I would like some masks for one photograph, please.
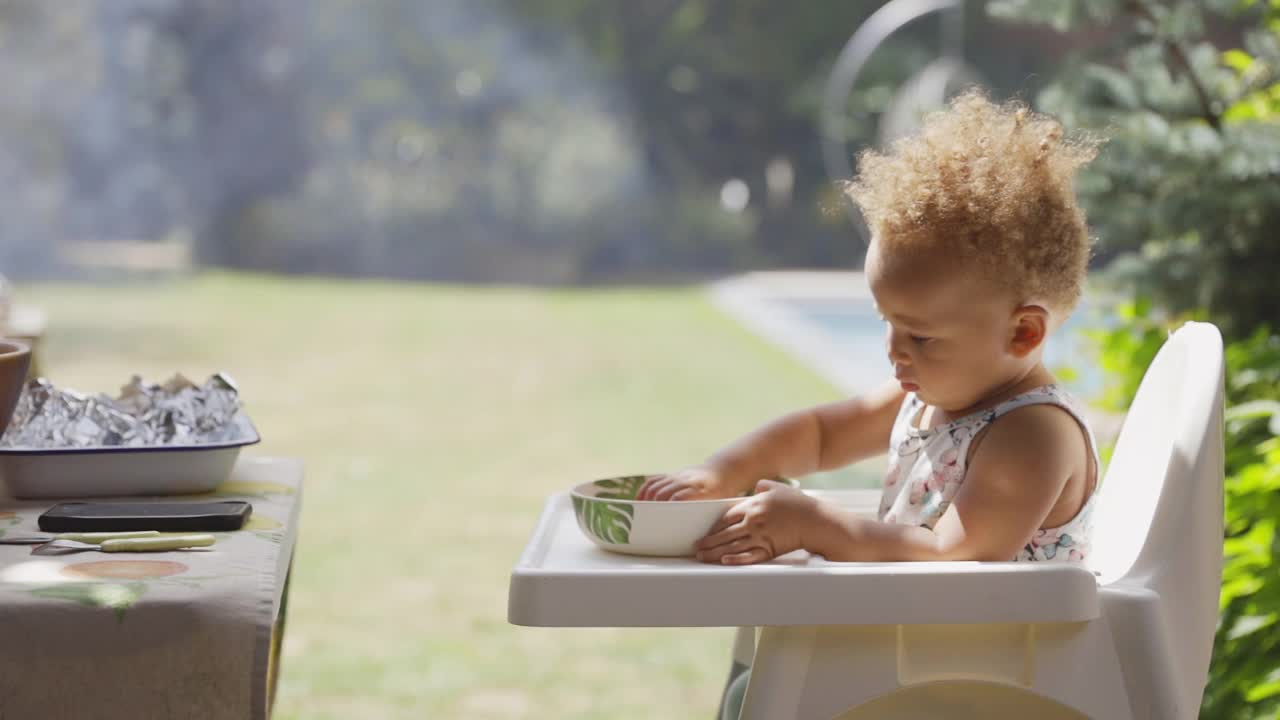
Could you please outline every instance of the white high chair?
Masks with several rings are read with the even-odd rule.
[[[1212,324],[1188,323],[1171,335],[1147,371],[1125,421],[1103,483],[1096,517],[1091,570],[1019,562],[1016,582],[982,581],[982,575],[1013,567],[1004,563],[903,563],[901,572],[864,577],[866,590],[831,600],[843,605],[841,620],[763,627],[756,643],[749,628],[740,629],[734,655],[745,661],[754,646],[754,660],[740,718],[744,720],[891,718],[1001,718],[1008,717],[1182,720],[1196,717],[1205,685],[1217,619],[1222,560],[1224,446],[1222,429],[1224,368],[1221,336]],[[871,586],[918,575],[911,593],[888,597]]]

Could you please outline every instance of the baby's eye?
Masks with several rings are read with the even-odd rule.
[[[923,344],[933,339],[930,337],[914,335],[909,335],[910,339],[915,342],[919,344]]]

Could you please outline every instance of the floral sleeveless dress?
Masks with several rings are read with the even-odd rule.
[[[949,506],[964,480],[969,449],[974,437],[996,419],[1015,409],[1034,404],[1050,404],[1061,407],[1072,415],[1084,431],[1096,473],[1100,465],[1094,437],[1074,398],[1057,385],[1046,385],[1015,396],[993,407],[926,430],[915,428],[914,423],[924,405],[913,392],[905,399],[894,424],[890,440],[889,463],[879,508],[879,518],[882,522],[919,525],[932,528]],[[1098,495],[1096,482],[1095,489],[1076,516],[1059,527],[1038,530],[1013,560],[1020,561],[1048,561],[1082,563],[1089,554],[1093,514]]]

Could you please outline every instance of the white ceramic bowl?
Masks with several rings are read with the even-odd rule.
[[[638,501],[633,498],[647,476],[637,475],[598,480],[577,485],[571,490],[571,499],[579,527],[588,538],[604,550],[633,555],[658,556],[693,556],[694,543],[705,535],[726,510],[741,501],[742,497],[708,500],[676,501]]]

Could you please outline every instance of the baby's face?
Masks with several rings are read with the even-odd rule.
[[[995,289],[971,272],[965,272],[954,260],[938,255],[888,258],[880,253],[879,243],[873,242],[867,256],[866,275],[879,312],[887,323],[886,349],[896,377],[905,389],[916,393],[925,402],[948,411],[958,411],[973,405],[1014,377],[1028,359],[1012,354],[1010,345],[1015,327],[1014,315],[1019,305],[1008,293]]]

